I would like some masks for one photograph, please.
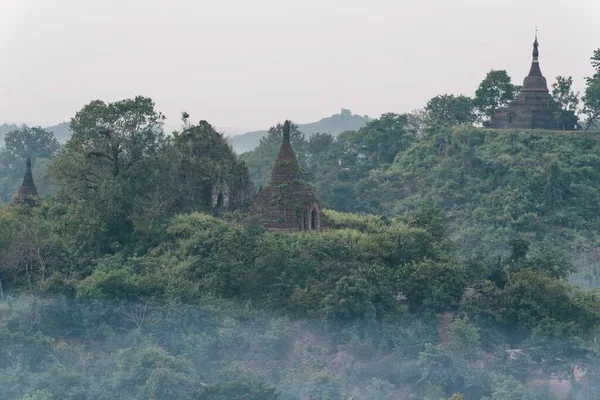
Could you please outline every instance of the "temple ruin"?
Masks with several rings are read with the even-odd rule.
[[[259,192],[252,207],[252,214],[258,217],[265,228],[270,231],[290,232],[305,231],[321,231],[322,213],[313,188],[303,180],[302,172],[290,142],[290,135],[291,123],[286,120],[283,126],[283,139],[271,173],[269,185]]]

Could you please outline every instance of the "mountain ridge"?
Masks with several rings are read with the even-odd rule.
[[[46,130],[54,133],[54,135],[59,142],[64,143],[68,140],[71,135],[71,131],[69,126],[69,122],[63,122],[58,124],[50,126],[41,126]],[[26,124],[12,124],[4,123],[0,125],[0,142],[3,142],[6,134]],[[30,125],[33,126],[39,126],[37,125]]]
[[[371,119],[368,115],[363,116],[354,114],[349,110],[342,108],[340,114],[334,114],[328,117],[324,117],[317,121],[298,125],[298,130],[302,132],[307,138],[316,133],[327,133],[336,136],[345,131],[357,130],[365,126]],[[258,146],[262,137],[267,136],[268,130],[260,130],[258,131],[253,131],[238,135],[233,135],[229,136],[229,140],[235,152],[239,154],[252,150]]]
[[[300,131],[305,134],[307,138],[316,133],[327,133],[336,136],[345,131],[350,131],[357,130],[365,126],[371,120],[370,116],[353,114],[350,110],[342,108],[340,112],[313,122],[298,125]],[[235,152],[239,154],[252,150],[257,147],[263,137],[267,135],[268,130],[262,130],[252,131],[240,134],[228,134],[227,137]],[[64,143],[69,139],[72,133],[69,126],[69,122],[64,122],[50,126],[43,126],[43,128],[54,133],[55,137],[59,142]],[[4,140],[4,136],[9,132],[13,130],[18,129],[21,124],[11,124],[5,123],[0,126],[0,142]],[[165,132],[169,133],[169,129],[166,127]]]

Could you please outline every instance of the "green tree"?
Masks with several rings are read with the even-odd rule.
[[[440,241],[445,237],[446,229],[446,216],[444,212],[438,204],[430,201],[425,201],[420,206],[418,210],[415,214],[411,222],[414,221],[414,225],[424,229],[432,235],[436,239]]]
[[[174,132],[174,145],[180,160],[178,179],[180,186],[178,190],[182,193],[177,202],[178,211],[209,211],[212,207],[212,188],[220,180],[226,183],[230,193],[230,207],[240,207],[245,204],[252,194],[252,186],[247,168],[244,162],[240,161],[223,135],[217,132],[208,122],[203,120],[197,125],[190,125],[185,118],[183,132]]]
[[[201,385],[191,362],[183,356],[172,356],[160,347],[153,346],[139,349],[129,348],[119,352],[117,362],[117,368],[114,375],[116,384],[123,393],[139,393],[141,398],[153,400],[172,400],[192,399],[193,394]]]
[[[451,310],[457,306],[464,292],[466,284],[464,271],[458,266],[428,260],[423,262],[416,262],[399,267],[397,273],[397,280],[399,288],[406,298],[413,311],[418,310],[437,313]]]
[[[106,250],[108,245],[114,249],[134,239],[133,232],[151,239],[154,226],[167,214],[177,194],[176,183],[177,163],[178,159],[170,142],[162,131],[163,115],[154,109],[154,102],[149,98],[139,96],[135,98],[108,103],[96,100],[83,107],[71,121],[72,136],[52,164],[51,173],[57,188],[57,197],[63,207],[67,207],[69,214],[74,213],[73,223],[77,223],[78,227],[73,227],[73,233],[80,235],[89,229],[88,245]]]
[[[23,160],[30,157],[34,160],[37,158],[51,158],[59,151],[60,145],[52,133],[40,127],[29,127],[25,125],[15,130],[8,132],[5,136],[5,151],[16,159]]]
[[[276,389],[269,387],[263,383],[253,383],[231,382],[227,383],[214,385],[209,385],[200,390],[198,394],[192,398],[195,400],[230,400],[234,399],[255,400],[276,400],[281,399]]]
[[[552,86],[552,101],[551,105],[556,111],[556,119],[563,131],[568,128],[571,129],[577,124],[577,118],[576,113],[579,102],[579,93],[574,93],[572,89],[572,77],[567,77],[557,76],[556,81]]]
[[[441,125],[445,126],[466,125],[471,125],[478,119],[474,111],[473,100],[469,97],[461,95],[457,96],[445,94],[434,97],[428,101],[425,107],[425,119],[427,124],[431,126]]]
[[[407,148],[416,137],[418,133],[417,128],[411,115],[407,114],[384,113],[380,118],[370,121],[367,126],[357,131],[352,131],[341,133],[337,140],[343,141],[346,153],[350,153],[355,157],[364,158],[363,164],[370,169],[379,165],[393,162],[396,155]]]
[[[534,392],[525,385],[512,377],[508,376],[496,376],[494,379],[493,393],[492,394],[491,400],[534,400],[538,399]]]
[[[588,80],[583,99],[584,108],[583,109],[583,113],[587,115],[586,131],[596,123],[600,118],[600,79],[592,79]]]
[[[595,70],[594,76],[586,78],[586,88],[582,99],[584,107],[582,111],[587,117],[587,121],[585,129],[586,131],[600,119],[600,49],[595,50],[591,59],[591,63]]]
[[[515,98],[520,88],[512,84],[511,79],[505,70],[491,70],[486,76],[479,86],[475,95],[474,104],[484,122],[484,125],[488,123],[494,115],[497,109],[506,105]]]
[[[600,77],[600,48],[595,50],[594,51],[593,55],[591,58],[591,62],[592,66],[595,70],[594,78],[595,77]]]
[[[84,158],[85,162],[79,165],[81,173],[90,178],[93,185],[93,176],[98,177],[109,174],[116,176],[125,172],[137,162],[159,149],[163,138],[162,125],[165,116],[154,110],[154,102],[149,98],[138,96],[134,99],[127,99],[108,104],[98,100],[91,102],[80,110],[71,121],[70,126],[73,134],[67,145],[67,151],[76,152]]]
[[[317,156],[323,153],[328,151],[332,145],[334,140],[333,136],[327,133],[315,133],[309,138],[308,145],[308,149],[307,147],[308,153],[312,156]]]

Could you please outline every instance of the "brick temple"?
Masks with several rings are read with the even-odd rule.
[[[291,123],[286,120],[283,126],[283,139],[272,170],[268,186],[260,190],[252,206],[252,214],[258,217],[265,228],[270,231],[290,232],[305,231],[320,231],[322,214],[313,188],[303,180],[301,169],[290,142],[290,135]]]
[[[554,112],[550,106],[551,96],[548,89],[546,79],[542,74],[540,67],[537,33],[533,45],[533,58],[529,73],[525,78],[520,92],[515,99],[506,107],[498,109],[491,121],[491,128],[502,129],[558,129],[558,124]]]

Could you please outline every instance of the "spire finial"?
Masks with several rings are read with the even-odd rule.
[[[539,45],[537,35],[538,29],[536,26],[535,31],[535,39],[533,45],[533,62],[536,63],[538,62],[539,52],[538,47]]]
[[[283,127],[283,143],[290,143],[290,134],[291,124],[289,120],[285,120]]]
[[[26,167],[27,169],[31,169],[31,160],[29,156],[26,161]]]

